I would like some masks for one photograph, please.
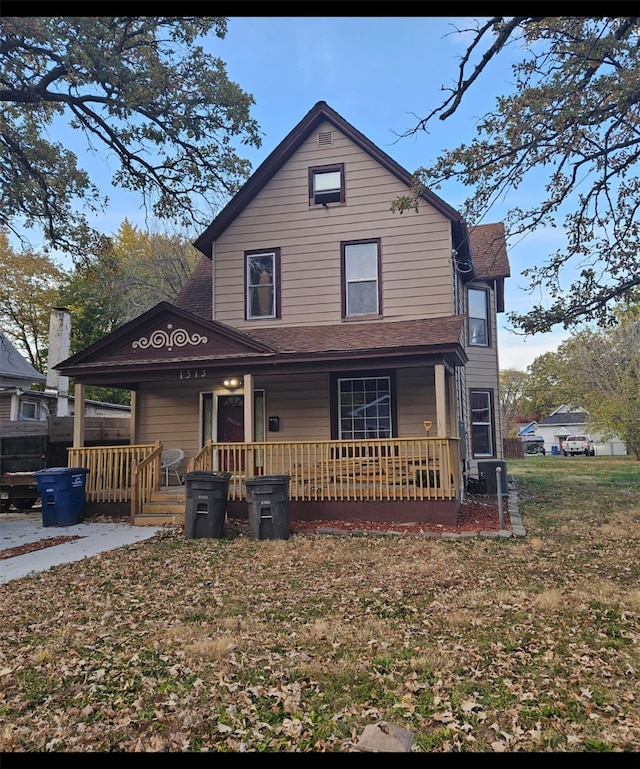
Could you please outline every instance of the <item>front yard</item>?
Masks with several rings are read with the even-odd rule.
[[[3,629],[0,644],[0,749],[6,751],[353,751],[365,726],[383,719],[414,732],[414,751],[640,751],[640,464],[630,458],[534,457],[507,463],[517,481],[525,539],[447,541],[426,536],[294,534],[289,541],[253,541],[241,534],[218,540],[186,540],[176,533],[0,586]]]

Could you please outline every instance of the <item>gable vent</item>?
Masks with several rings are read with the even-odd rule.
[[[333,141],[333,136],[332,131],[324,131],[318,133],[318,146],[325,146],[332,145]]]

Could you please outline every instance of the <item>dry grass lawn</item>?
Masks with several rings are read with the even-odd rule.
[[[4,751],[353,751],[365,725],[384,719],[414,732],[414,751],[640,751],[640,465],[631,458],[547,457],[510,462],[507,469],[517,480],[525,539],[449,541],[422,537],[296,535],[287,541],[252,541],[242,534],[218,540],[185,540],[178,532],[0,586],[3,629],[0,641],[0,748]]]

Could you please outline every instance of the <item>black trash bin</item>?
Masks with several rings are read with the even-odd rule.
[[[186,538],[223,538],[229,482],[232,472],[194,471],[186,474],[185,479],[186,504],[185,513],[185,526],[184,530]]]
[[[290,475],[273,475],[271,476],[257,476],[245,481],[247,498],[250,536],[251,540],[278,539],[285,540],[289,539],[289,488]]]
[[[86,477],[90,470],[80,467],[55,467],[41,470],[34,473],[41,498],[43,527],[76,525],[79,521],[80,513],[85,503],[85,495]]]

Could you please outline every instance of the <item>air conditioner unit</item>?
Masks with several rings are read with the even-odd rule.
[[[481,483],[484,478],[484,482],[485,493],[495,495],[498,493],[497,477],[496,468],[501,467],[501,475],[500,482],[502,495],[508,494],[507,487],[507,476],[506,461],[496,460],[487,460],[485,461],[478,461],[478,473]]]

